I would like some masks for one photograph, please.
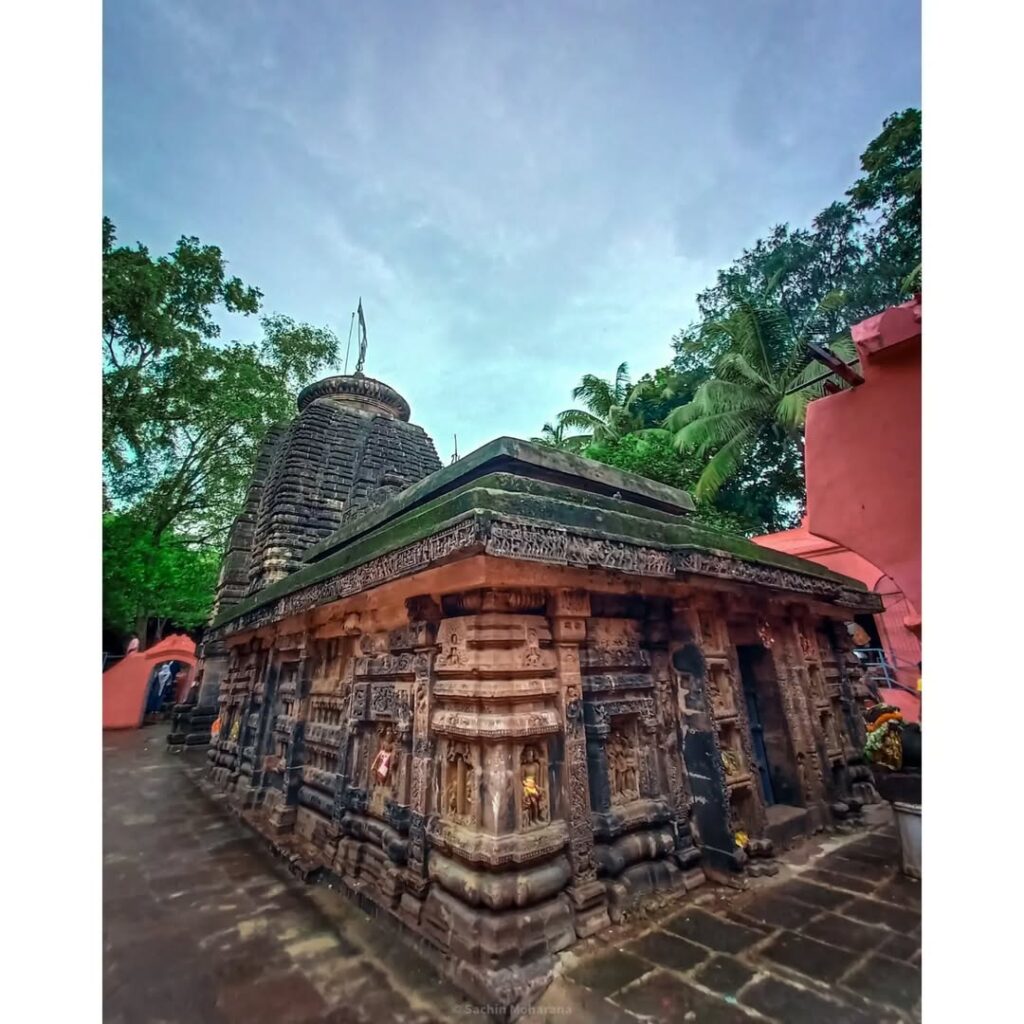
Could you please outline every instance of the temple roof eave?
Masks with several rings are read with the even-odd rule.
[[[874,611],[879,599],[858,582],[811,563],[758,546],[745,539],[716,533],[680,518],[618,499],[583,493],[573,487],[496,472],[409,510],[350,540],[228,610],[212,624],[215,632],[233,632],[301,612],[443,563],[479,554],[557,565],[606,569],[634,576],[668,579],[709,578],[747,583],[865,611]]]

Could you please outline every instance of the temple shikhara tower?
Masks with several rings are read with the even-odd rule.
[[[320,380],[300,393],[295,420],[269,433],[227,546],[214,618],[205,641],[200,705],[177,723],[175,741],[201,734],[215,718],[208,779],[304,876],[328,878],[418,941],[467,992],[485,1004],[524,1005],[544,989],[556,952],[618,920],[629,903],[657,889],[685,893],[728,872],[772,870],[771,846],[856,814],[875,794],[861,752],[860,677],[845,622],[880,605],[862,584],[821,567],[699,526],[687,493],[560,452],[503,437],[443,469],[428,435],[410,422],[410,406],[392,387],[359,373]],[[736,834],[750,836],[749,861]]]

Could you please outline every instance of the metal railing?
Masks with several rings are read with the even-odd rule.
[[[900,682],[897,677],[897,669],[912,670],[917,666],[894,657],[890,658],[883,649],[863,647],[854,649],[855,654],[861,662],[865,670],[865,680],[874,697],[878,699],[878,690],[882,688],[902,690],[920,699],[918,691]]]

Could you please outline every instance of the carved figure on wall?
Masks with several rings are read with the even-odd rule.
[[[821,673],[817,665],[810,665],[808,668],[808,674],[811,693],[815,698],[820,699],[824,697],[824,687]]]
[[[239,742],[241,722],[240,718],[236,717],[231,726],[229,737],[230,742],[235,743]]]
[[[733,714],[735,710],[732,693],[732,681],[731,676],[727,669],[716,666],[710,671],[707,679],[706,688],[713,712],[718,716],[723,717]]]
[[[743,768],[741,760],[735,751],[727,749],[723,749],[721,755],[722,761],[726,776],[731,778],[739,776],[743,774]]]
[[[700,627],[703,646],[710,649],[716,649],[714,628],[710,616],[705,613],[698,616]]]
[[[473,769],[469,747],[464,744],[456,744],[449,747],[447,754],[447,765],[443,807],[447,816],[461,820],[471,819]]]
[[[637,784],[637,759],[631,743],[620,730],[614,730],[610,735],[606,746],[613,802],[624,802],[639,798],[639,790]]]
[[[775,638],[771,626],[766,620],[762,620],[759,624],[757,630],[759,638],[764,647],[770,649],[775,644]]]
[[[523,797],[522,814],[522,825],[526,827],[546,821],[547,817],[541,778],[542,766],[535,747],[529,744],[523,751],[521,759],[521,780]]]
[[[452,632],[436,662],[437,667],[456,667],[465,664],[464,647],[464,642],[457,632]]]
[[[805,659],[810,659],[814,657],[811,641],[803,630],[800,630],[798,635],[800,648]]]
[[[380,745],[371,767],[371,774],[375,785],[387,785],[396,759],[394,730],[390,724],[383,727]]]
[[[524,658],[524,665],[528,667],[537,666],[540,662],[540,655],[538,633],[536,629],[532,628],[527,630],[526,647]]]

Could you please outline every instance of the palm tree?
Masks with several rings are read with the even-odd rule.
[[[546,422],[542,428],[541,436],[531,438],[532,442],[546,447],[573,452],[578,452],[589,442],[589,437],[583,436],[567,436],[565,425],[559,422],[556,426]]]
[[[644,427],[643,417],[638,401],[649,393],[649,384],[645,382],[634,385],[630,379],[627,363],[623,362],[618,366],[613,382],[590,374],[584,375],[571,394],[574,400],[581,401],[586,409],[568,409],[559,414],[557,420],[559,430],[567,428],[584,432],[577,436],[584,447],[589,444],[616,440]]]
[[[663,427],[671,432],[676,449],[710,457],[697,482],[694,496],[699,500],[710,500],[764,442],[793,440],[802,442],[807,403],[823,394],[826,383],[841,387],[844,383],[813,360],[806,346],[811,337],[798,337],[787,314],[769,294],[758,298],[738,295],[727,315],[704,326],[702,333],[703,342],[720,354],[711,378],[700,385],[692,400],[669,413]],[[848,363],[857,358],[848,334],[831,339],[830,349]],[[844,302],[841,294],[831,293],[818,307],[822,316],[835,311]],[[820,329],[820,320],[813,321],[808,329],[813,337]]]

